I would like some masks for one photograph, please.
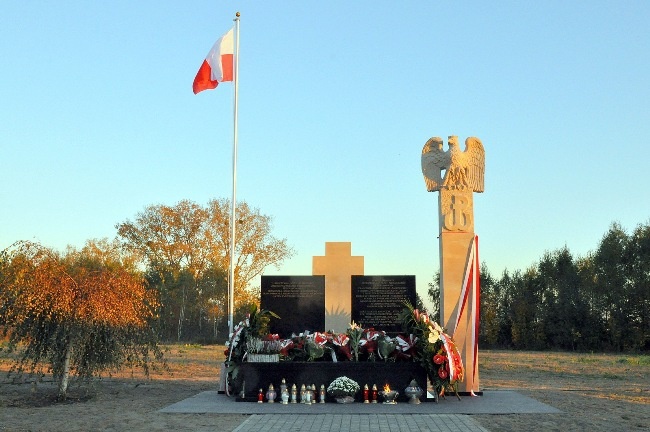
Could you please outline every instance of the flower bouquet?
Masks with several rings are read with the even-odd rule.
[[[271,317],[279,319],[280,317],[272,311],[264,310],[258,310],[257,306],[253,305],[250,310],[245,319],[240,322],[233,330],[228,339],[225,352],[226,358],[225,364],[226,368],[226,393],[230,396],[230,385],[238,379],[239,366],[247,356],[249,348],[258,349],[256,348],[264,349],[264,343],[267,342],[259,340],[268,335],[268,324]],[[280,350],[281,344],[278,340],[277,346],[273,346],[272,349]],[[253,339],[258,339],[259,341],[255,341],[250,344],[247,343]]]
[[[346,376],[342,376],[337,378],[331,382],[327,389],[327,393],[336,399],[338,403],[354,402],[354,396],[360,389],[359,384],[355,381],[351,379]]]
[[[412,354],[415,361],[419,361],[426,371],[429,378],[436,391],[436,402],[438,395],[444,395],[445,389],[449,388],[455,392],[458,399],[457,383],[463,381],[464,369],[460,354],[452,338],[444,332],[443,328],[429,317],[427,313],[414,308],[411,304],[406,302],[406,308],[399,319],[410,336],[397,339],[403,350],[407,350]]]

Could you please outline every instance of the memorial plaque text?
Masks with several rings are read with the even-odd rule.
[[[297,334],[306,331],[323,331],[325,327],[325,276],[261,276],[261,308],[276,313],[281,319],[271,319],[269,326],[270,332],[279,334],[281,338],[290,338],[293,332]]]
[[[351,284],[352,306],[352,320],[366,328],[372,327],[378,330],[383,330],[389,333],[396,333],[402,330],[401,325],[397,318],[404,308],[404,301],[408,301],[414,306],[416,302],[416,295],[415,276],[408,275],[406,276],[352,276]]]

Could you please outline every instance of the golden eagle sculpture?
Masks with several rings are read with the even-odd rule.
[[[443,140],[439,137],[430,138],[425,144],[422,151],[421,164],[427,191],[440,191],[441,189],[479,192],[484,192],[484,170],[485,162],[484,149],[480,140],[475,137],[470,137],[465,140],[465,150],[461,151],[458,147],[457,136],[448,136],[448,151],[443,150]]]

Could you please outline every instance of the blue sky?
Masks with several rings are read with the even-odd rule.
[[[241,11],[238,197],[273,217],[275,236],[286,238],[297,254],[279,269],[269,268],[267,274],[310,274],[313,255],[323,255],[326,241],[352,241],[353,254],[365,256],[366,275],[415,274],[422,295],[438,267],[437,194],[426,192],[420,169],[421,148],[430,136],[479,136],[486,150],[485,193],[475,195],[475,218],[481,257],[496,277],[504,270],[526,269],[546,252],[566,246],[577,256],[592,250],[614,220],[629,230],[649,219],[650,96],[650,3],[645,1],[539,2],[307,2],[303,1],[69,2],[7,0],[0,7],[0,249],[18,240],[37,240],[49,247],[82,246],[87,239],[116,236],[115,224],[132,219],[149,204],[174,204],[185,198],[204,205],[213,197],[231,198],[233,84],[194,95],[191,89],[193,78],[213,42],[233,25],[234,12]]]

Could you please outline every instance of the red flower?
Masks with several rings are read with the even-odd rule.
[[[345,346],[349,341],[349,337],[346,335],[342,334],[338,334],[334,336],[333,335],[332,341],[334,345],[341,346]]]
[[[366,339],[369,341],[373,340],[377,340],[380,336],[384,336],[386,332],[382,331],[375,331],[374,328],[370,328],[366,330]]]
[[[418,339],[417,337],[412,334],[408,336],[402,335],[398,335],[395,339],[398,345],[398,349],[410,355],[415,352],[415,345]]]
[[[443,355],[437,354],[433,356],[433,362],[438,365],[440,365],[445,362],[445,358]]]
[[[288,356],[290,350],[294,348],[295,345],[293,341],[289,340],[285,340],[284,342],[283,340],[282,347],[280,353],[283,356]]]
[[[315,332],[314,335],[314,341],[317,345],[322,346],[326,343],[328,342],[328,338],[327,334],[318,332]]]
[[[351,360],[352,359],[352,355],[349,343],[345,345],[341,346],[338,347],[338,352],[345,356],[348,360]]]
[[[441,379],[447,379],[448,375],[448,373],[446,369],[441,367],[441,368],[438,369],[438,374]]]

